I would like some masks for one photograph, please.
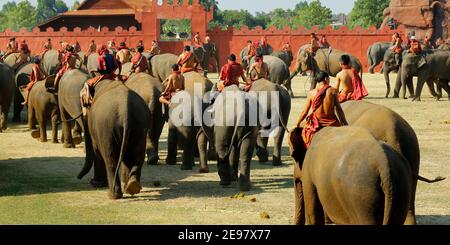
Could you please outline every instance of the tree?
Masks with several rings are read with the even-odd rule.
[[[25,0],[18,3],[15,9],[8,18],[10,23],[12,23],[13,24],[9,26],[14,30],[18,30],[22,27],[27,27],[25,28],[31,29],[35,26],[36,22],[36,9],[31,4],[28,0]]]
[[[80,4],[80,2],[79,1],[75,1],[71,8],[71,10],[75,10],[79,8]]]
[[[37,0],[38,4],[37,5],[37,18],[38,22],[41,22],[51,18],[55,16],[59,13],[62,13],[68,11],[68,8],[64,1],[60,0]]]
[[[271,12],[267,14],[266,14],[269,20],[267,26],[274,26],[280,29],[284,28],[286,26],[290,26],[291,28],[292,24],[293,12],[290,10],[286,10],[279,8],[277,8]]]
[[[295,17],[293,20],[293,26],[304,26],[308,28],[313,27],[311,26],[317,25],[321,27],[327,26],[327,25],[331,24],[332,14],[332,10],[322,5],[319,0],[312,0],[309,4],[305,2],[298,5],[298,9],[294,12]]]
[[[364,28],[366,28],[373,25],[379,28],[383,21],[383,10],[389,6],[390,0],[356,0],[355,4],[352,10],[349,15],[349,27],[354,28],[357,24]]]

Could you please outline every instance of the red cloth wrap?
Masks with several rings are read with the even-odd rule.
[[[226,87],[232,85],[239,85],[239,77],[243,75],[243,70],[242,66],[238,63],[229,61],[227,64],[222,67],[220,75],[220,80],[224,81],[224,86]]]

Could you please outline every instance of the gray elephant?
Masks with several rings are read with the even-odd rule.
[[[387,90],[385,98],[388,98],[391,90],[390,79],[389,74],[396,71],[397,74],[393,98],[399,98],[400,94],[400,91],[402,87],[401,75],[402,73],[401,66],[404,56],[408,54],[408,51],[406,50],[403,51],[399,61],[397,62],[395,58],[395,53],[391,50],[386,50],[383,60],[383,73],[385,78]],[[412,81],[410,81],[405,85],[403,95],[405,99],[406,95],[405,92],[407,86],[411,99],[414,95],[414,87]],[[435,97],[437,97],[437,95],[434,88],[433,81],[427,81],[428,86],[431,94]],[[429,52],[429,50],[425,50],[424,52]]]
[[[250,101],[245,92],[241,91],[236,84],[225,88],[215,100],[213,107],[214,120],[213,135],[215,147],[217,154],[218,173],[220,178],[220,185],[225,186],[230,185],[232,181],[239,180],[240,191],[249,191],[251,188],[250,177],[251,161],[256,144],[256,139],[258,132],[258,128],[256,124],[253,125],[250,120],[250,114],[256,113],[256,109],[252,104],[257,104],[256,100]],[[232,108],[233,114],[228,113]]]
[[[194,47],[191,47],[191,50],[194,50],[194,54],[201,64],[202,69],[203,67],[204,76],[207,77],[209,70],[210,62],[211,58],[214,58],[216,65],[217,72],[220,72],[219,55],[216,45],[211,43],[212,44],[205,44],[203,48],[198,48],[194,49]]]
[[[179,57],[173,54],[165,53],[167,54],[163,54],[157,55],[152,57],[149,63],[149,72],[152,77],[156,78],[162,83],[169,77],[172,72],[172,68],[171,70],[172,65],[177,63],[178,58]]]
[[[360,61],[356,57],[352,55],[336,49],[326,48],[322,48],[317,50],[314,58],[308,50],[309,45],[305,45],[299,49],[297,59],[297,63],[293,73],[291,73],[291,79],[293,79],[298,73],[302,73],[307,71],[311,71],[313,76],[320,70],[328,72],[329,75],[335,77],[341,70],[340,64],[339,60],[342,55],[346,54],[350,56],[350,63],[351,67],[355,69],[360,73],[362,78],[362,66]],[[315,88],[316,86],[315,82],[311,82],[311,90]]]
[[[18,64],[19,63],[20,53],[11,53],[13,54],[9,54],[5,59],[4,57],[3,63],[7,65],[11,68],[15,67],[17,63]]]
[[[404,87],[406,83],[411,83],[413,75],[418,77],[417,83],[417,87],[415,93],[414,101],[420,101],[420,98],[424,83],[427,81],[434,81],[438,82],[441,87],[447,92],[449,100],[450,98],[450,88],[448,82],[450,79],[450,75],[447,73],[450,68],[450,52],[444,51],[431,51],[425,55],[421,54],[422,55],[408,54],[404,57],[403,56],[401,79],[403,87]],[[405,89],[402,90],[405,92]]]
[[[289,71],[289,67],[279,58],[274,56],[268,55],[267,55],[263,57],[265,63],[268,65],[269,69],[269,80],[274,83],[276,84],[285,86],[291,96],[294,97],[294,95],[291,86],[291,80]],[[247,67],[253,65],[251,64],[255,63],[255,59],[253,57],[248,65],[244,62],[243,65],[244,70],[247,70]]]
[[[0,63],[0,131],[7,129],[7,122],[8,114],[15,90],[16,89],[14,81],[14,73],[12,69],[8,66],[4,64]]]
[[[97,71],[98,69],[98,60],[99,54],[97,53],[91,53],[84,62],[85,64],[86,62],[86,70],[90,75],[93,71]]]
[[[168,144],[166,164],[172,165],[176,164],[177,146],[179,146],[183,151],[181,170],[191,170],[194,165],[194,151],[197,140],[197,136],[202,125],[202,121],[194,117],[196,115],[197,109],[195,109],[195,99],[202,101],[204,95],[210,91],[213,85],[212,82],[203,76],[196,72],[189,72],[184,74],[185,80],[185,89],[183,94],[190,98],[190,104],[184,100],[176,101],[172,98],[172,103],[169,109],[169,132],[167,146]],[[179,110],[179,108],[185,108],[191,112],[183,117],[183,122],[180,122],[171,116],[178,116],[178,114],[173,111]],[[207,161],[200,160],[200,172],[208,172]],[[198,114],[206,109],[206,105],[203,103]],[[198,85],[198,91],[194,90]],[[197,124],[194,122],[197,119]]]
[[[79,176],[82,177],[88,173],[94,163],[106,173],[108,181],[110,198],[115,199],[120,199],[123,195],[123,191],[131,195],[138,194],[142,188],[140,183],[141,169],[145,158],[146,138],[150,117],[147,104],[138,94],[128,88],[119,81],[103,80],[98,83],[95,88],[95,93],[92,105],[87,115],[88,129],[85,133],[90,140],[86,142],[86,155],[94,153],[94,156],[86,156],[86,159],[96,159],[97,161],[86,162]]]
[[[291,64],[294,59],[292,52],[282,51],[276,51],[269,55],[271,55],[277,57],[284,61],[288,68],[290,68]]]
[[[256,154],[261,162],[265,162],[268,161],[268,157],[267,146],[269,137],[260,135],[264,132],[272,127],[279,126],[274,130],[275,134],[271,137],[274,139],[273,158],[272,163],[274,166],[278,166],[282,164],[281,159],[282,152],[281,150],[285,132],[288,131],[287,126],[291,108],[291,98],[287,90],[280,86],[264,79],[261,79],[253,82],[250,92],[255,92],[258,96],[258,115],[261,117],[265,117],[271,121],[266,125],[261,125],[262,120],[258,120],[260,133],[258,135],[257,139]],[[278,107],[273,107],[273,105],[278,105]],[[278,98],[277,102],[273,101]],[[271,110],[275,108],[275,111]],[[273,123],[277,125],[272,125]],[[276,97],[272,96],[276,95]]]
[[[47,76],[53,75],[57,73],[59,68],[61,67],[61,59],[59,51],[55,50],[50,50],[46,52],[42,58],[41,62],[41,66],[43,73]]]
[[[295,186],[294,184],[296,206],[295,211],[295,224],[322,225],[326,223],[361,225],[402,225],[406,219],[412,191],[411,170],[406,159],[388,144],[378,141],[367,129],[354,126],[346,127],[327,127],[322,129],[314,136],[309,149],[305,151],[301,134],[301,128],[297,128],[291,133],[289,142],[292,156],[295,161],[294,174]]]
[[[14,110],[13,121],[16,122],[20,122],[21,118],[20,114],[23,108],[22,102],[24,101],[24,98],[19,89],[19,88],[27,85],[30,81],[30,74],[32,70],[33,64],[29,63],[20,66],[17,70],[15,76],[16,87],[14,95]]]
[[[52,137],[52,143],[58,143],[58,122],[60,118],[57,96],[53,94],[46,91],[45,84],[46,80],[35,82],[32,88],[29,92],[28,99],[28,121],[29,129],[32,130],[31,134],[33,138],[39,138],[40,142],[47,142],[47,130],[46,132],[47,121],[50,117],[51,121]],[[26,97],[26,87],[22,87],[18,89],[20,89],[22,93],[23,97]],[[54,79],[54,76],[51,76],[46,79]],[[36,129],[36,124],[40,125],[37,131]]]
[[[405,157],[411,170],[412,188],[411,201],[407,218],[405,224],[416,224],[415,209],[415,193],[418,179],[419,180],[431,183],[443,180],[442,178],[437,178],[434,180],[430,180],[419,175],[420,161],[420,151],[418,139],[414,131],[407,121],[400,116],[400,115],[388,108],[383,106],[364,101],[349,101],[342,104],[342,108],[345,114],[346,119],[350,126],[356,126],[365,128],[369,130],[375,138],[388,144]]]
[[[369,73],[373,74],[374,72],[375,67],[379,65],[383,60],[385,52],[392,46],[392,43],[388,42],[377,42],[368,47],[367,55],[369,68]]]
[[[144,100],[148,106],[150,114],[150,119],[148,127],[149,128],[147,140],[146,150],[148,158],[148,164],[154,165],[158,163],[159,158],[158,153],[158,148],[160,136],[164,126],[165,120],[163,116],[161,103],[159,102],[159,98],[162,93],[162,86],[159,80],[150,76],[149,74],[143,73],[138,73],[133,75],[126,81],[125,85],[132,90],[141,96]]]

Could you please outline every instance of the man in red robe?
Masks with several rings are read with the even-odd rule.
[[[368,93],[363,83],[361,78],[358,73],[358,71],[350,66],[350,57],[347,55],[342,55],[340,59],[340,63],[342,70],[336,75],[337,81],[336,89],[339,91],[340,88],[342,88],[339,93],[339,102],[343,103],[349,100],[361,100],[368,95]]]
[[[308,149],[315,134],[324,127],[333,126],[339,126],[348,125],[343,111],[338,100],[338,91],[329,85],[329,78],[328,73],[321,71],[315,79],[318,84],[316,88],[308,92],[306,105],[297,123],[297,127],[300,128],[301,123],[306,119],[306,123],[302,132],[302,136],[304,143],[304,147]],[[312,112],[307,118],[307,114],[312,106]],[[337,117],[335,113],[335,109],[337,113]]]
[[[40,59],[37,57],[36,56],[33,60],[33,65],[32,70],[30,74],[30,81],[26,86],[27,95],[24,102],[23,101],[22,105],[26,106],[28,102],[29,94],[31,90],[35,83],[44,79],[44,77],[43,73],[40,68]]]
[[[193,71],[197,71],[197,68],[200,62],[198,61],[197,60],[194,54],[191,50],[190,46],[185,46],[183,53],[179,56],[177,63],[177,64],[182,68],[180,69],[182,74]]]
[[[235,85],[239,86],[239,80],[240,76],[247,84],[247,79],[244,73],[243,67],[237,62],[236,61],[236,56],[233,54],[231,54],[228,59],[228,63],[223,66],[220,73],[220,81],[223,81],[222,82],[218,84],[218,90],[221,92],[224,88],[228,86]]]

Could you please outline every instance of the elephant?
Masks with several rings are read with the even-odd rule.
[[[46,131],[47,121],[50,117],[51,120],[52,136],[52,143],[58,143],[58,121],[60,120],[60,116],[58,104],[58,99],[56,95],[48,92],[46,90],[45,84],[47,79],[54,79],[56,76],[50,76],[45,80],[37,81],[29,92],[28,99],[28,121],[29,129],[32,130],[31,135],[34,138],[39,138],[40,142],[47,142],[47,133]],[[22,87],[18,89],[20,89],[23,97],[26,97],[26,88]],[[40,129],[36,130],[36,122],[39,126]]]
[[[7,129],[7,120],[9,111],[13,98],[15,90],[14,73],[12,69],[8,66],[4,64],[0,63],[0,132]]]
[[[21,104],[24,100],[24,98],[19,89],[19,88],[27,85],[30,81],[30,74],[32,70],[33,64],[29,63],[27,63],[18,67],[18,68],[15,75],[15,80],[16,86],[14,96],[14,112],[13,121],[16,122],[20,122],[21,120],[21,116],[20,114],[23,108],[23,105]]]
[[[7,65],[11,68],[13,68],[19,61],[20,57],[20,53],[13,53],[9,54],[5,59],[4,57],[3,63]]]
[[[163,116],[161,103],[159,102],[159,98],[162,93],[162,86],[158,79],[152,77],[148,74],[144,73],[138,73],[133,75],[127,80],[125,84],[128,88],[132,90],[141,96],[144,100],[148,106],[150,114],[150,119],[148,127],[149,129],[148,133],[146,150],[148,158],[147,163],[153,165],[157,164],[159,159],[158,152],[159,139],[163,129],[165,121],[165,119]]]
[[[295,224],[322,225],[326,223],[360,225],[399,225],[403,224],[407,216],[412,190],[411,170],[406,159],[390,145],[378,140],[365,128],[354,126],[345,126],[343,127],[325,127],[316,133],[307,152],[302,144],[304,144],[301,135],[302,128],[296,128],[290,135],[289,143],[294,161]]]
[[[155,55],[148,63],[149,63],[149,72],[152,77],[156,78],[162,83],[169,77],[172,72],[172,68],[171,70],[172,65],[177,63],[178,58],[179,57],[173,54],[166,53],[166,54]]]
[[[340,50],[328,48],[321,48],[316,51],[316,55],[313,57],[307,49],[310,45],[305,45],[299,49],[297,59],[297,63],[293,73],[291,73],[290,78],[293,79],[298,73],[302,73],[309,70],[312,71],[313,76],[320,70],[328,72],[329,75],[335,77],[341,70],[339,59],[343,55],[347,53]],[[362,71],[363,73],[361,62],[354,55],[348,54],[351,60],[350,65],[360,73],[362,78]],[[315,88],[316,86],[315,82],[312,82],[311,86],[311,90]]]
[[[240,191],[249,191],[251,187],[250,177],[251,161],[256,144],[256,140],[258,132],[258,128],[256,124],[252,124],[250,117],[251,113],[255,108],[251,106],[257,104],[256,100],[251,101],[245,92],[241,91],[238,86],[234,85],[225,88],[215,100],[214,104],[212,105],[214,118],[213,133],[214,143],[217,154],[218,173],[220,178],[220,186],[229,186],[232,181],[239,181],[239,185]],[[233,114],[228,113],[231,110]]]
[[[284,61],[286,65],[288,68],[289,69],[294,59],[292,52],[282,51],[276,51],[269,55],[271,55],[277,57]]]
[[[450,69],[450,52],[446,51],[430,51],[429,53],[417,55],[413,54],[408,54],[403,57],[401,79],[403,87],[403,92],[405,92],[404,88],[406,83],[411,83],[413,75],[418,77],[417,86],[415,93],[414,101],[420,101],[420,98],[424,83],[427,81],[436,81],[447,93],[450,101],[450,87],[448,83],[450,77],[447,71]]]
[[[179,145],[183,152],[181,170],[191,170],[194,165],[194,151],[197,141],[197,148],[199,144],[207,145],[207,140],[203,135],[200,140],[196,140],[198,137],[200,129],[203,123],[199,121],[195,123],[196,118],[194,117],[196,113],[195,104],[196,99],[200,101],[204,98],[202,97],[211,90],[213,86],[212,82],[203,76],[196,72],[189,72],[184,74],[185,80],[185,88],[183,95],[190,98],[190,104],[186,104],[186,101],[175,101],[176,99],[172,98],[171,105],[168,109],[169,113],[169,131],[167,143],[168,147],[167,152],[166,164],[171,165],[176,164],[177,146]],[[191,112],[184,118],[183,116],[183,122],[179,122],[172,117],[179,108],[185,108]],[[205,159],[206,154],[202,156],[202,152],[200,152],[200,172],[203,173],[208,172],[207,159]],[[202,112],[206,109],[207,105],[202,103]],[[197,86],[199,87],[200,91],[194,91]],[[197,97],[201,95],[201,99]]]
[[[391,50],[386,50],[383,60],[383,73],[385,78],[387,90],[385,98],[388,98],[391,89],[390,82],[389,73],[397,70],[397,75],[393,98],[399,98],[400,92],[402,86],[401,77],[402,72],[401,70],[401,66],[404,56],[408,54],[408,51],[405,50],[403,51],[399,61],[400,67],[397,63],[395,59],[395,53]],[[427,81],[428,86],[431,94],[435,97],[437,97],[437,95],[434,88],[433,81]],[[414,93],[414,89],[412,81],[406,84],[410,94],[410,97],[413,97]],[[425,50],[424,52],[429,52],[429,50]],[[406,95],[404,92],[404,98]]]
[[[258,115],[267,119],[271,120],[269,124],[275,123],[277,125],[261,125],[262,120],[258,120],[260,132],[264,132],[261,130],[269,130],[271,127],[278,126],[275,130],[273,135],[274,143],[272,164],[275,166],[279,166],[282,164],[281,159],[281,152],[284,135],[287,130],[288,132],[287,125],[291,108],[291,98],[287,90],[281,86],[264,79],[259,79],[261,80],[254,81],[250,90],[250,94],[253,92],[258,95]],[[267,162],[268,158],[267,145],[269,137],[263,135],[259,133],[257,139],[256,154],[261,162]],[[276,97],[273,97],[273,93],[276,93]],[[279,101],[274,102],[275,98]],[[274,107],[273,105],[278,105]],[[278,120],[274,122],[277,118]]]
[[[274,56],[268,55],[264,56],[263,55],[264,62],[268,65],[269,69],[269,80],[274,83],[277,84],[285,86],[291,96],[294,97],[294,95],[291,86],[291,80],[290,76],[289,69],[285,63],[279,58]],[[250,64],[243,63],[243,67],[245,70],[255,62],[255,58],[251,58]]]
[[[415,193],[418,180],[424,181],[430,183],[441,181],[443,178],[437,178],[434,180],[429,180],[419,175],[420,161],[420,151],[418,139],[412,127],[398,114],[387,107],[375,104],[365,101],[349,101],[342,104],[342,108],[344,112],[346,119],[350,126],[362,127],[369,130],[375,138],[388,144],[405,157],[411,170],[412,187],[411,198],[408,214],[405,224],[416,224],[415,209]]]
[[[85,64],[86,62],[86,69],[89,74],[90,74],[94,71],[97,71],[98,69],[98,60],[99,54],[97,53],[91,53],[84,62]]]
[[[273,52],[273,48],[269,44],[264,48],[259,44],[258,48],[257,48],[256,52],[263,55],[271,55]],[[243,62],[244,58],[245,57],[247,53],[248,48],[247,46],[243,48],[240,53],[241,62]]]
[[[442,44],[440,45],[436,48],[437,50],[450,51],[450,45],[448,44]]]
[[[63,141],[64,145],[64,148],[73,148],[82,141],[81,132],[85,130],[85,123],[83,120],[82,108],[80,100],[80,93],[85,83],[89,79],[89,75],[84,70],[76,69],[70,69],[62,77],[59,83],[58,100],[62,125],[62,129],[64,137]],[[73,122],[75,127],[72,134],[71,128]]]
[[[392,46],[392,43],[388,42],[376,42],[369,47],[367,53],[368,63],[370,67],[369,68],[369,73],[373,74],[374,72],[375,67],[379,65],[383,60],[385,52]]]
[[[205,44],[203,48],[195,48],[191,47],[192,50],[194,50],[194,54],[196,57],[201,63],[201,67],[203,68],[204,76],[207,77],[209,71],[210,61],[213,57],[216,63],[216,69],[218,73],[220,70],[219,58],[219,54],[217,48],[214,44]]]
[[[41,66],[43,73],[47,76],[53,75],[57,73],[59,71],[57,70],[61,65],[60,56],[60,52],[57,50],[50,50],[45,53],[45,54],[41,61]]]
[[[136,93],[128,88],[120,81],[102,80],[95,87],[95,93],[91,107],[87,114],[87,129],[85,133],[90,140],[86,140],[86,159],[95,159],[96,161],[86,161],[79,175],[81,178],[89,172],[93,163],[103,172],[106,172],[109,188],[109,197],[112,199],[119,199],[123,197],[123,191],[131,195],[135,195],[139,193],[141,189],[140,179],[141,175],[141,169],[145,158],[146,142],[146,138],[150,117],[148,106],[142,98]],[[93,157],[87,155],[93,153]]]

